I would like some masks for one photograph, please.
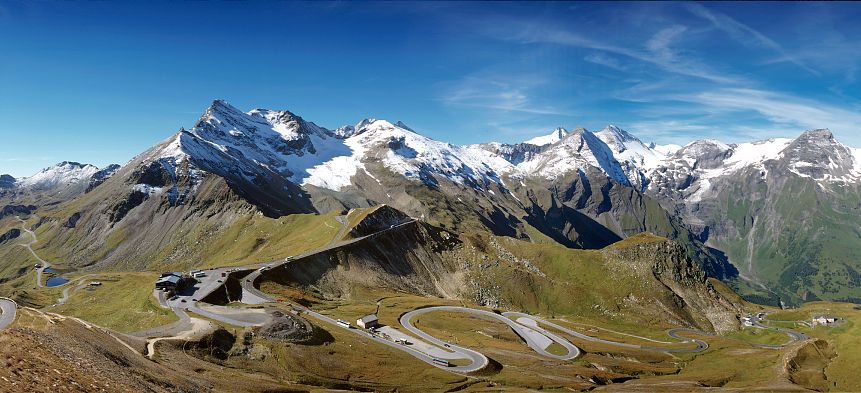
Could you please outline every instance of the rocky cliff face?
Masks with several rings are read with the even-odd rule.
[[[740,311],[740,307],[719,294],[707,279],[705,271],[687,255],[686,251],[678,243],[665,239],[657,238],[647,232],[633,237],[603,249],[602,253],[611,269],[624,274],[625,270],[642,278],[642,289],[664,294],[663,311],[667,317],[674,318],[682,325],[688,324],[705,331],[723,332],[738,330],[737,316]],[[628,301],[633,307],[642,302],[632,297]],[[639,305],[645,309],[655,304],[643,304]]]
[[[5,242],[5,241],[15,239],[19,237],[21,233],[20,229],[14,228],[8,231],[4,234],[0,236],[0,243]]]
[[[30,214],[36,210],[38,206],[32,205],[5,205],[0,210],[0,218],[13,215],[19,215],[25,216]]]
[[[9,188],[14,187],[16,180],[15,178],[7,174],[2,174],[4,175],[0,175],[0,188]]]

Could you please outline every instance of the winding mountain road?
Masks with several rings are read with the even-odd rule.
[[[94,274],[88,274],[79,277],[73,280],[71,280],[66,284],[70,284],[76,281],[78,282],[77,286],[70,285],[69,287],[65,288],[62,293],[63,297],[59,298],[55,304],[42,308],[43,310],[60,305],[66,302],[70,296],[79,290],[87,287],[90,283],[85,283],[87,277],[96,275]],[[71,293],[68,291],[72,291]]]
[[[411,319],[420,314],[432,311],[449,311],[464,312],[482,315],[497,319],[506,324],[534,350],[542,355],[556,359],[565,360],[576,358],[581,353],[577,347],[565,340],[536,326],[527,326],[513,321],[501,315],[487,311],[454,306],[437,306],[414,310],[403,315],[400,319],[400,323],[412,333],[433,344],[447,348],[462,355],[472,361],[470,365],[446,367],[450,370],[464,372],[476,371],[486,366],[489,361],[486,356],[478,352],[446,343],[422,331],[411,324]],[[564,355],[554,355],[545,350],[554,341],[567,349],[568,353]],[[430,364],[435,364],[422,358]]]
[[[27,233],[31,235],[33,239],[30,243],[20,245],[27,248],[34,257],[41,262],[41,267],[36,269],[37,275],[37,279],[36,283],[38,287],[45,287],[45,285],[42,285],[42,274],[45,269],[52,267],[50,263],[42,259],[35,253],[31,247],[31,245],[37,242],[37,238],[33,231],[32,231],[26,227],[26,222],[18,216],[16,214],[16,218],[22,223],[22,229]]]
[[[683,337],[676,335],[676,331],[689,331],[685,329],[675,329],[668,331],[668,335],[675,339],[681,340],[681,343],[694,342],[699,346],[696,348],[673,348],[646,346],[633,344],[622,343],[595,338],[547,321],[530,315],[518,312],[506,312],[501,315],[508,317],[518,317],[518,321],[521,319],[531,319],[539,323],[550,326],[579,338],[589,341],[604,343],[619,346],[642,349],[653,350],[668,352],[698,352],[708,348],[708,344],[702,341]],[[666,343],[670,345],[675,343]],[[689,332],[697,332],[691,330]]]

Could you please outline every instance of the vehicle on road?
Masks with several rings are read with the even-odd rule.
[[[349,322],[339,319],[335,322],[339,325],[343,327],[348,329],[351,328],[351,324]]]
[[[446,360],[437,358],[433,358],[433,363],[439,365],[446,367],[448,367],[450,366],[450,362]]]

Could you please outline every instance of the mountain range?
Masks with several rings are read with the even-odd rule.
[[[648,144],[612,125],[594,133],[579,126],[570,131],[560,127],[548,135],[517,144],[487,143],[459,147],[422,136],[401,122],[368,119],[330,131],[287,111],[255,109],[246,113],[216,99],[192,128],[182,129],[125,164],[102,169],[66,161],[26,178],[0,177],[0,201],[10,206],[53,206],[42,219],[53,223],[49,242],[66,252],[71,264],[147,268],[164,263],[165,254],[176,255],[178,239],[194,235],[190,241],[205,241],[208,232],[229,226],[249,211],[275,218],[304,213],[321,213],[386,204],[436,226],[465,233],[480,232],[508,236],[535,243],[556,243],[573,248],[598,249],[645,231],[680,242],[709,275],[723,280],[747,299],[766,304],[794,305],[815,299],[861,302],[861,189],[861,151],[840,144],[827,129],[806,131],[794,139],[774,139],[738,144],[702,139],[683,146]],[[194,255],[183,262],[193,266]]]

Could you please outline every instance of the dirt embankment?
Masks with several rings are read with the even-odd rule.
[[[138,351],[143,349],[145,342],[105,329],[83,323],[75,319],[41,312],[33,309],[21,308],[17,326],[0,332],[0,384],[4,391],[17,392],[52,391],[87,392],[101,391],[118,392],[153,392],[196,391],[205,390],[198,382],[178,374],[158,364],[145,359]]]
[[[829,391],[833,384],[827,380],[825,373],[826,368],[837,355],[831,346],[826,340],[818,339],[805,343],[799,348],[795,354],[784,361],[784,366],[791,382],[801,386],[820,391]]]

